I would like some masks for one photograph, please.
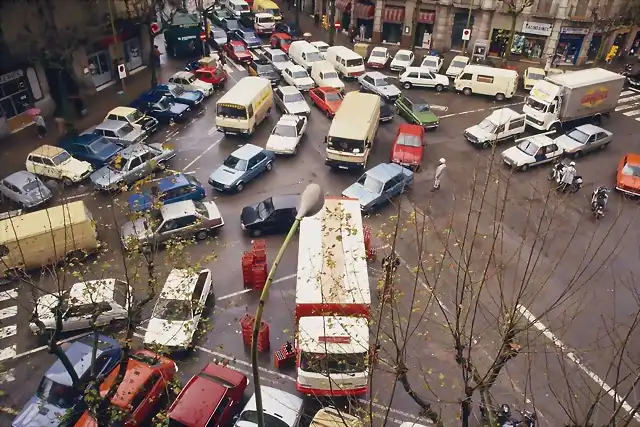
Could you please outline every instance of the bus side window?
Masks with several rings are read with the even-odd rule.
[[[248,112],[248,118],[249,118],[253,117],[254,113],[253,106],[251,105],[249,105],[247,110]]]

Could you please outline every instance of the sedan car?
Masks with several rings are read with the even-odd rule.
[[[210,16],[213,23],[227,32],[227,33],[235,30],[239,28],[239,25],[234,15],[231,14],[228,10],[224,9],[217,9],[212,12]]]
[[[590,124],[586,124],[577,127],[563,135],[556,138],[554,140],[564,147],[566,154],[577,157],[590,152],[607,147],[612,141],[613,133],[594,125]]]
[[[439,73],[442,67],[443,63],[443,57],[439,56],[431,55],[426,55],[423,59],[420,66],[427,68],[434,73]]]
[[[320,87],[312,89],[309,93],[312,103],[315,105],[329,117],[333,117],[342,103],[343,98],[339,90],[331,87]]]
[[[261,46],[262,42],[256,35],[253,29],[244,27],[238,29],[234,31],[229,34],[232,39],[237,40],[243,43],[249,49],[253,49]]]
[[[284,70],[282,73],[283,78],[285,82],[301,91],[308,91],[314,87],[315,87],[315,83],[306,70],[302,66],[298,65],[293,65]]]
[[[294,65],[290,59],[282,50],[278,49],[265,48],[262,54],[262,58],[263,57],[281,73],[287,68]]]
[[[296,218],[300,197],[299,195],[285,195],[270,197],[255,205],[243,207],[241,214],[241,226],[243,230],[248,232],[252,236],[257,237],[263,234],[280,233],[285,233],[289,230]]]
[[[551,162],[564,154],[564,148],[561,141],[556,142],[544,134],[524,138],[517,146],[511,147],[502,152],[501,156],[505,164],[516,170],[525,171],[531,167]]]
[[[413,183],[413,171],[394,163],[384,163],[378,165],[367,171],[353,184],[342,192],[343,197],[353,198],[359,201],[362,211],[366,213],[373,211],[376,208],[390,201],[390,199],[405,192]]]
[[[261,388],[264,422],[265,426],[293,427],[297,427],[300,421],[303,411],[303,400],[294,395],[278,389],[262,386]],[[258,421],[256,399],[255,395],[253,395],[241,412],[234,426],[235,427],[249,427],[258,426]]]
[[[621,192],[633,196],[640,196],[640,155],[631,153],[628,153],[619,161],[616,180],[616,189]]]
[[[400,75],[399,82],[404,89],[408,90],[415,86],[416,87],[435,88],[437,92],[442,92],[445,88],[449,86],[449,77],[434,73],[427,68],[417,67],[409,67]]]
[[[162,84],[157,86],[153,89],[140,97],[140,101],[152,102],[157,101],[166,96],[179,103],[183,103],[193,108],[199,105],[203,101],[204,97],[203,93],[199,91],[187,91],[173,84]]]
[[[431,109],[430,105],[425,101],[415,102],[406,96],[401,96],[396,102],[395,104],[398,114],[410,123],[422,126],[426,129],[433,129],[439,127],[439,120],[435,113]]]
[[[371,68],[382,69],[386,67],[391,58],[388,49],[385,47],[374,47],[371,52],[366,62],[366,66]]]
[[[91,334],[73,342],[63,350],[70,363],[75,367],[80,382],[75,384],[60,360],[56,360],[46,372],[41,380],[35,395],[30,399],[13,421],[12,427],[59,426],[62,417],[66,416],[65,423],[72,426],[77,420],[82,411],[79,407],[84,388],[92,378],[91,367],[96,366],[95,376],[106,376],[121,360],[122,352],[119,342],[105,335],[96,335]],[[94,348],[96,348],[95,363],[91,363]]]
[[[158,128],[158,122],[155,118],[147,116],[143,112],[131,107],[124,107],[120,106],[113,109],[108,113],[104,120],[109,120],[122,121],[141,128],[145,132],[148,134],[155,132]]]
[[[243,192],[245,185],[262,174],[263,172],[272,170],[275,159],[275,154],[258,146],[251,144],[246,144],[236,150],[227,157],[223,164],[216,169],[210,176],[208,182],[215,189],[222,192],[234,191]]]
[[[178,123],[183,122],[188,116],[191,109],[187,104],[176,102],[171,97],[164,97],[154,102],[146,102],[138,104],[138,108],[146,114],[155,118],[160,122],[167,123],[175,122]]]
[[[361,91],[366,92],[374,93],[382,97],[386,102],[394,102],[401,95],[401,91],[396,86],[389,82],[387,76],[379,72],[367,72],[357,78],[360,85]]]
[[[228,37],[226,31],[222,28],[214,25],[210,25],[210,35],[209,40],[212,46],[217,49],[222,47],[228,41]]]
[[[93,169],[89,162],[79,160],[72,157],[70,153],[60,147],[48,145],[43,145],[38,148],[27,155],[27,159],[25,163],[26,170],[37,175],[59,180],[66,186],[70,186],[74,184],[82,181],[90,175]]]
[[[278,32],[271,35],[269,42],[271,49],[279,49],[286,53],[288,52],[290,46],[293,41],[293,39],[290,35],[286,33],[282,33]]]
[[[446,76],[453,79],[460,75],[466,66],[470,62],[470,58],[466,56],[458,55],[453,58],[447,69],[445,73]]]
[[[147,134],[139,127],[134,126],[126,122],[109,120],[105,120],[105,121],[96,126],[87,129],[83,134],[92,134],[102,136],[109,141],[124,147],[134,144],[143,142],[147,138]]]
[[[412,65],[415,59],[414,53],[411,51],[402,49],[397,51],[390,64],[391,71],[405,72],[403,71]]]
[[[91,174],[90,178],[95,188],[104,191],[115,191],[127,189],[129,185],[152,174],[156,170],[165,168],[164,164],[177,154],[173,149],[165,148],[158,148],[143,144],[134,144],[121,151],[105,166]]]
[[[281,79],[278,70],[273,67],[266,59],[262,58],[257,59],[253,60],[248,64],[248,74],[253,76],[257,76],[265,78],[271,82],[272,86],[278,85]]]
[[[95,168],[100,168],[111,161],[111,160],[118,152],[122,150],[122,147],[107,140],[102,136],[90,134],[85,134],[74,138],[70,137],[63,139],[57,144],[76,158],[90,163]]]
[[[302,36],[302,32],[298,24],[292,22],[286,23],[276,23],[274,30],[274,33],[285,33],[289,35],[294,38],[297,37]]]
[[[248,63],[252,60],[252,56],[242,41],[232,40],[227,43],[223,46],[223,50],[226,55],[230,58],[236,62],[243,63]]]
[[[278,86],[273,92],[275,104],[278,109],[286,114],[300,115],[304,115],[308,116],[310,113],[310,108],[301,92],[296,88],[292,86]]]
[[[161,179],[158,184],[151,187],[148,191],[138,192],[129,196],[128,201],[128,207],[130,212],[142,212],[153,208],[157,205],[164,205],[186,200],[193,200],[198,201],[204,199],[205,195],[205,190],[201,183],[193,175],[178,174]]]
[[[37,335],[43,334],[48,337],[48,332],[66,332],[116,324],[127,319],[129,303],[132,296],[131,290],[126,282],[115,279],[102,279],[76,283],[63,295],[62,318],[62,330],[57,330],[55,311],[59,305],[60,295],[56,293],[45,294],[38,299],[29,326],[32,332]]]
[[[223,88],[226,81],[228,77],[222,66],[209,66],[207,67],[202,67],[194,71],[194,75],[196,76],[198,80],[211,84],[214,88],[219,89]]]
[[[187,200],[162,206],[150,212],[149,216],[141,217],[126,223],[121,228],[121,241],[127,250],[141,249],[145,251],[171,240],[191,239],[194,235],[197,240],[205,240],[211,231],[224,225],[224,221],[216,204],[212,201],[207,202]]]
[[[18,171],[0,180],[0,199],[8,199],[20,205],[26,209],[33,208],[48,202],[52,197],[52,191],[35,175],[27,171]]]
[[[195,74],[188,71],[179,71],[169,78],[169,83],[173,84],[182,89],[186,91],[200,91],[207,97],[212,95],[214,91],[214,86],[211,84],[199,79]]]
[[[246,376],[237,370],[213,362],[206,365],[201,372],[192,377],[185,385],[168,410],[167,415],[169,426],[218,427],[224,427],[231,425],[236,410],[243,401],[243,396],[248,384]]]
[[[391,162],[396,163],[413,170],[418,170],[421,166],[424,149],[426,145],[425,136],[425,130],[422,126],[410,124],[401,124],[396,135],[392,149],[391,156]]]
[[[308,119],[304,116],[284,114],[279,120],[273,129],[266,143],[266,149],[276,154],[289,155],[296,155],[299,144],[306,130]]]

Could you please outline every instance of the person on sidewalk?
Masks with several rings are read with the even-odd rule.
[[[46,124],[44,118],[39,114],[38,113],[35,117],[35,122],[37,129],[39,138],[41,139],[44,138],[47,134]]]
[[[351,39],[351,44],[354,45],[355,45],[356,41],[357,33],[355,26],[351,26],[349,30],[349,34]]]
[[[432,190],[432,191],[437,190],[440,188],[441,181],[444,173],[444,171],[446,168],[446,162],[445,158],[440,158],[439,161],[439,165],[436,169],[435,174],[434,184]]]
[[[365,41],[366,29],[365,24],[361,25],[359,29],[360,35],[360,39],[361,41]]]

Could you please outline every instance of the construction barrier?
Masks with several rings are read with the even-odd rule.
[[[243,341],[244,345],[250,347],[252,343],[253,328],[255,323],[255,317],[250,314],[246,314],[240,321]],[[258,334],[257,348],[259,352],[264,352],[269,351],[270,346],[269,325],[262,320]]]

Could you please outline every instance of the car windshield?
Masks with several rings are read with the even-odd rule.
[[[384,183],[374,178],[367,174],[365,174],[358,180],[358,184],[362,185],[366,189],[376,194],[380,194],[384,185]]]
[[[272,133],[274,135],[285,137],[295,137],[297,136],[296,127],[291,125],[278,124],[274,129]]]
[[[278,8],[275,8],[271,9],[266,9],[266,12],[269,13],[275,17],[281,16],[280,10]]]
[[[244,46],[240,45],[234,45],[233,48],[234,52],[237,53],[241,53],[246,51],[246,48]]]
[[[272,56],[272,61],[275,62],[279,63],[280,62],[287,62],[288,60],[287,56],[284,54],[278,54]]]
[[[400,145],[414,147],[420,147],[422,143],[420,136],[412,134],[402,133],[401,132],[398,136],[396,143]]]
[[[366,368],[367,353],[333,354],[329,357],[325,354],[321,353],[315,353],[301,352],[300,361],[300,369],[308,372],[327,373],[351,373],[364,372]]]
[[[62,164],[68,161],[71,157],[71,156],[68,152],[64,151],[63,151],[57,155],[52,159],[53,163],[57,166]]]
[[[371,54],[372,57],[379,57],[384,58],[386,56],[384,51],[374,50]]]
[[[143,118],[143,114],[139,111],[137,109],[126,116],[126,121],[131,122],[129,123],[134,123]]]
[[[346,61],[346,66],[348,67],[352,67],[359,66],[363,65],[363,61],[362,58],[357,58],[353,59],[350,59]]]
[[[288,94],[284,95],[284,102],[289,103],[300,102],[304,101],[304,96],[300,93],[291,93],[293,94]]]
[[[231,155],[224,161],[223,165],[226,167],[237,170],[238,171],[246,171],[247,165],[247,161],[242,159],[240,159],[232,155]]]
[[[422,64],[422,65],[426,67],[430,67],[437,68],[437,61],[432,59],[425,59]]]
[[[333,71],[331,72],[324,72],[323,74],[323,78],[326,79],[338,79],[338,75],[337,72],[333,72]]]
[[[244,38],[248,40],[252,40],[257,38],[254,33],[250,32],[244,32],[243,35]]]
[[[217,116],[225,118],[240,119],[247,119],[247,111],[245,107],[241,105],[232,104],[226,103],[217,103]]]
[[[172,88],[172,92],[174,96],[180,96],[184,94],[185,92],[185,90],[177,86],[176,86]]]
[[[36,396],[48,403],[59,407],[66,408],[72,407],[77,396],[77,391],[72,386],[68,386],[57,383],[44,376],[36,393]]]
[[[568,137],[582,144],[586,143],[590,136],[590,135],[587,134],[578,129],[573,130],[567,134]]]
[[[171,102],[169,98],[168,97],[164,97],[156,104],[160,109],[165,110],[166,110],[170,108]]]
[[[285,421],[270,414],[265,411],[263,414],[264,422],[264,427],[290,427]],[[241,414],[237,423],[235,424],[240,424],[240,421],[245,421],[253,424],[258,425],[258,419],[257,412],[253,410],[244,410]]]
[[[189,300],[168,299],[160,298],[153,310],[153,317],[160,319],[171,321],[185,321],[192,318],[191,303]]]
[[[541,80],[545,78],[545,75],[541,74],[533,73],[529,73],[528,76],[529,79],[536,80]]]
[[[494,123],[487,119],[483,119],[478,125],[479,128],[484,130],[488,132],[489,133],[494,133],[497,127]]]
[[[336,137],[328,136],[328,148],[332,150],[351,153],[360,153],[364,152],[365,141],[361,140],[357,140],[345,138]]]
[[[527,105],[532,108],[536,110],[541,112],[545,112],[548,107],[548,105],[544,103],[537,101],[531,97],[529,97],[527,101]]]
[[[188,182],[193,185],[196,186],[200,186],[202,185],[198,179],[192,175],[185,175]]]
[[[206,218],[209,218],[209,215],[208,210],[205,204],[201,201],[194,201],[194,205],[197,213]]]
[[[467,62],[462,60],[453,60],[450,66],[456,68],[463,68],[466,66]]]
[[[326,101],[330,102],[334,101],[338,101],[342,99],[339,93],[335,92],[329,92],[325,94]]]
[[[209,374],[205,372],[200,372],[197,376],[201,378],[203,378],[221,385],[227,388],[233,388],[237,385],[227,380],[214,375]]]
[[[395,57],[396,60],[403,61],[408,61],[410,60],[410,56],[407,54],[397,54]]]
[[[28,193],[29,192],[33,191],[42,187],[42,185],[38,179],[33,179],[25,184],[23,187],[23,190]]]
[[[197,77],[194,75],[192,75],[188,77],[187,78],[188,83],[193,83],[197,81]]]
[[[127,123],[123,126],[122,126],[118,132],[121,135],[126,135],[134,131],[134,129],[132,125]]]
[[[429,104],[424,103],[422,104],[414,104],[412,110],[413,112],[418,113],[429,112],[431,111],[430,108]]]
[[[272,16],[265,16],[267,17],[262,17],[258,18],[259,22],[262,23],[273,23],[274,21],[274,17]]]
[[[98,153],[108,148],[110,145],[109,143],[103,140],[100,139],[95,141],[88,145],[89,150],[94,153]]]
[[[314,62],[323,60],[323,59],[319,53],[320,52],[307,52],[306,54],[307,62]]]
[[[530,156],[534,156],[538,151],[539,150],[539,146],[533,142],[531,141],[526,140],[522,142],[517,146],[519,150]]]
[[[621,174],[623,175],[635,177],[640,178],[640,165],[634,165],[627,163],[626,162],[623,168],[622,167]]]
[[[257,208],[257,212],[258,216],[262,219],[266,219],[270,216],[274,209],[271,199],[268,199],[258,204]]]
[[[308,75],[306,71],[302,70],[297,70],[299,71],[293,71],[292,73],[292,77],[295,79],[300,79],[308,77]]]
[[[258,73],[262,75],[271,75],[275,74],[275,72],[271,66],[267,65],[260,65],[256,68],[258,69]]]

